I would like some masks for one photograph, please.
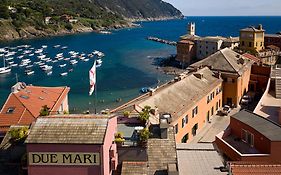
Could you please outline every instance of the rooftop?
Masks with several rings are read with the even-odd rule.
[[[265,34],[265,37],[272,37],[281,38],[281,34]]]
[[[147,147],[148,163],[148,175],[155,175],[153,174],[162,175],[168,175],[167,170],[168,164],[172,164],[176,165],[177,164],[177,160],[176,145],[175,140],[174,131],[173,127],[169,127],[168,130],[168,139],[164,139],[154,138],[148,139],[148,144],[147,142],[148,148]]]
[[[220,175],[225,175],[228,173],[226,172],[221,172],[219,167],[223,167],[223,164],[222,159],[215,149],[212,143],[198,143],[196,144],[177,144],[177,150],[179,166],[179,170],[180,174],[189,175]]]
[[[251,60],[252,60],[257,63],[261,62],[261,60],[253,55],[252,55],[248,53],[244,53],[243,56]]]
[[[280,136],[281,130],[281,126],[268,119],[251,112],[246,110],[243,110],[232,116],[230,117],[242,122],[243,123],[251,127],[263,135],[267,138],[272,141],[281,141],[281,134]]]
[[[94,115],[81,115],[71,115],[40,117],[36,120],[35,124],[33,125],[29,134],[26,140],[26,143],[41,143],[72,144],[103,144],[104,139],[108,124],[108,120],[113,116],[109,116],[101,115],[100,116]]]
[[[264,174],[269,175],[274,175],[281,174],[281,164],[275,164],[268,162],[244,162],[238,161],[240,162],[230,162],[230,171],[232,174],[233,175],[260,175]]]
[[[147,162],[123,162],[122,165],[122,173],[120,174],[125,175],[147,175]]]
[[[65,87],[49,87],[33,86],[31,85],[27,86],[23,84],[16,84],[20,86],[11,92],[2,109],[0,113],[0,131],[7,131],[11,125],[28,125],[32,123],[40,114],[40,110],[42,109],[42,106],[47,105],[50,109],[51,112],[55,112],[59,109],[60,105],[67,95],[70,89],[71,88]]]
[[[263,32],[266,30],[262,29],[262,28],[261,24],[260,26],[256,28],[257,27],[252,26],[239,30],[244,32],[246,31],[247,32]]]
[[[202,60],[191,65],[191,67],[207,66],[211,67],[212,70],[217,70],[217,71],[234,73],[240,75],[242,75],[244,71],[248,70],[251,66],[253,63],[253,61],[247,58],[240,54],[239,54],[228,48],[223,48],[225,49],[220,50],[206,58]]]

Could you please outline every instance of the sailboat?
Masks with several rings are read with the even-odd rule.
[[[2,74],[11,72],[11,69],[10,68],[5,66],[5,60],[3,56],[3,59],[4,67],[0,67],[0,74]]]

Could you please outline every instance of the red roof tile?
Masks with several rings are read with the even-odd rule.
[[[30,86],[26,86],[26,88],[19,90],[21,91],[11,93],[5,103],[0,113],[0,132],[7,131],[11,125],[28,125],[32,123],[39,115],[43,105],[47,105],[50,109],[52,113],[57,113],[60,107],[60,105],[67,95],[70,89],[67,87],[48,87]],[[14,108],[13,112],[9,114],[7,112],[9,108]]]
[[[268,163],[264,162],[237,162],[233,163],[230,163],[230,168],[232,175],[271,175],[277,175],[281,174],[281,164]]]
[[[243,55],[243,56],[256,62],[257,63],[261,62],[262,61],[258,58],[250,54],[246,53],[244,54]]]

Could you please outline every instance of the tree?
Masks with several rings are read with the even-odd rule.
[[[46,105],[45,105],[43,106],[42,107],[42,108],[40,112],[40,116],[48,116],[50,112],[49,110],[51,109]]]
[[[139,113],[139,120],[143,121],[141,122],[146,122],[148,119],[149,121],[151,108],[150,106],[146,106],[141,110],[143,111]]]
[[[140,141],[143,143],[146,143],[149,138],[151,135],[151,134],[148,128],[145,128],[141,130],[139,134]]]
[[[10,16],[8,7],[5,5],[1,4],[0,7],[0,18],[8,19]]]
[[[14,141],[19,141],[26,138],[27,137],[28,129],[27,127],[21,127],[23,128],[19,128],[11,129],[9,132],[10,136],[11,134],[11,139]]]

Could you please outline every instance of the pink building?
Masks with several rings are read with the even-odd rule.
[[[114,136],[117,131],[117,117],[113,116],[97,115],[78,115],[39,117],[33,125],[29,134],[26,140],[28,161],[28,175],[88,175],[92,174],[99,175],[111,175],[118,165],[116,144],[114,142]]]

